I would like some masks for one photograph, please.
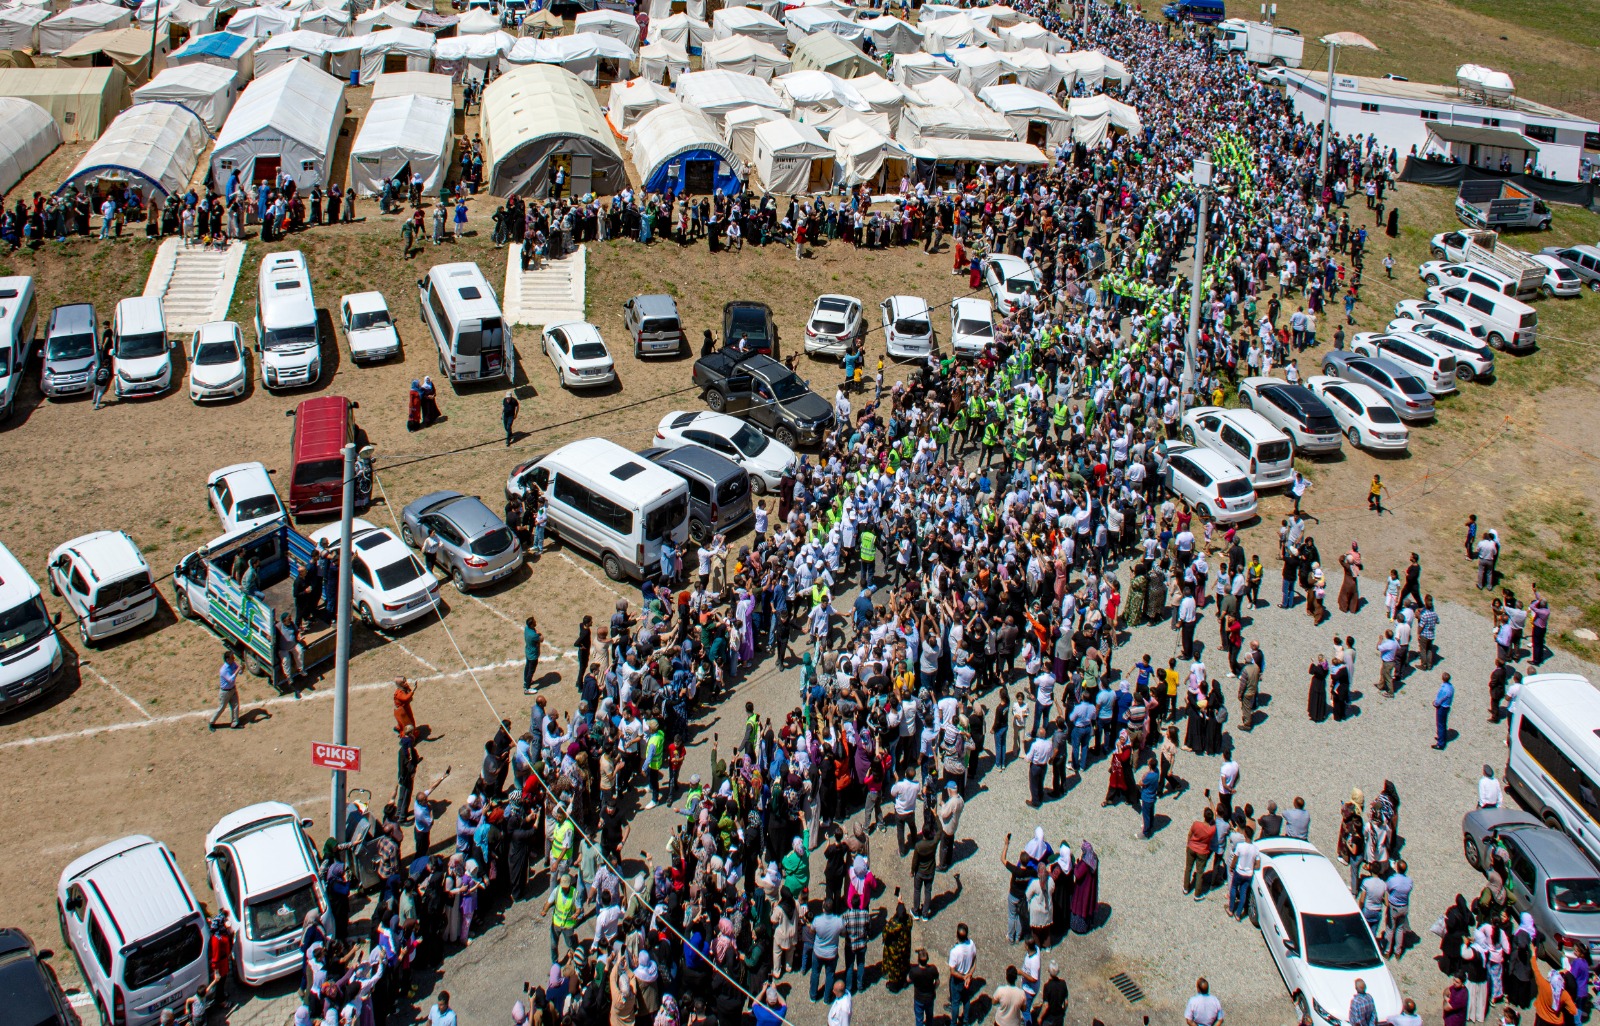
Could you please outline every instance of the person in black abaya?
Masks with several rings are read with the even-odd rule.
[[[508,869],[510,896],[513,901],[521,900],[530,893],[529,872],[533,847],[538,831],[533,822],[537,814],[519,815],[508,821]]]
[[[1328,689],[1329,667],[1325,656],[1319,653],[1308,669],[1310,676],[1308,700],[1308,716],[1313,722],[1322,723],[1328,715]]]

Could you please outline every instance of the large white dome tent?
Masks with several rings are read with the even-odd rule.
[[[195,113],[173,102],[138,103],[121,113],[81,159],[60,189],[75,187],[94,196],[108,187],[136,187],[147,196],[154,194],[162,198],[186,188],[209,139],[204,125]]]
[[[12,189],[62,143],[61,130],[48,110],[33,101],[12,97],[0,97],[0,198]]]
[[[548,192],[551,166],[565,166],[573,195],[591,192],[603,195],[619,192],[627,185],[625,163],[613,133],[589,87],[573,73],[551,64],[531,64],[508,71],[484,89],[481,123],[488,191],[495,195],[543,196]]]

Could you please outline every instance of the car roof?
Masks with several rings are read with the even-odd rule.
[[[886,301],[894,310],[897,317],[908,316],[927,312],[929,308],[927,302],[920,297],[908,295],[892,295]]]
[[[455,499],[435,510],[448,519],[464,532],[470,538],[505,525],[477,496],[459,495]]]
[[[603,344],[603,340],[598,327],[588,322],[580,320],[570,320],[551,324],[546,326],[545,330],[550,331],[559,329],[565,332],[573,343],[592,342]]]
[[[38,585],[4,545],[0,543],[0,607],[9,608],[39,595]]]
[[[1286,435],[1260,414],[1250,409],[1204,406],[1193,408],[1186,413],[1185,417],[1213,414],[1217,415],[1243,432],[1257,438],[1274,439],[1287,439]]]
[[[65,543],[61,548],[71,550],[89,565],[98,581],[116,580],[139,570],[148,570],[148,564],[137,546],[125,532],[107,530],[84,535]]]
[[[647,294],[633,297],[631,301],[636,311],[642,316],[658,316],[669,314],[676,315],[678,311],[675,300],[672,296],[664,294]]]
[[[4,1001],[7,1012],[6,1022],[27,1026],[60,1022],[60,1013],[52,991],[55,985],[35,955],[29,938],[19,930],[12,928],[0,928],[0,1000]]]
[[[307,862],[301,838],[297,812],[293,807],[281,802],[264,802],[247,807],[225,816],[208,834],[206,840],[208,852],[217,845],[225,844],[234,849],[246,896],[268,892],[315,873],[315,867]]]
[[[199,326],[195,331],[197,339],[200,343],[215,341],[232,341],[236,342],[240,340],[240,330],[237,323],[225,320],[208,322]]]
[[[953,313],[971,308],[975,317],[980,315],[975,311],[983,311],[982,316],[992,317],[993,304],[987,300],[974,297],[961,297],[953,300],[951,304]]]
[[[1345,389],[1365,405],[1370,404],[1388,406],[1387,401],[1374,389],[1365,383],[1326,375],[1317,375],[1305,380],[1308,385],[1316,384],[1322,387],[1333,387]]]
[[[220,480],[226,480],[230,489],[237,497],[240,493],[238,485],[249,483],[260,483],[264,490],[259,492],[251,492],[247,494],[261,494],[273,490],[270,476],[263,464],[256,462],[232,465],[215,471],[207,479],[208,486],[213,485]]]
[[[86,331],[98,332],[98,325],[95,318],[95,307],[88,303],[75,303],[57,306],[51,311],[49,328],[57,332],[74,334]]]
[[[321,396],[301,401],[295,412],[297,429],[294,457],[297,461],[309,459],[327,459],[339,454],[345,442],[345,421],[351,407],[350,400],[342,396]]]
[[[745,426],[745,422],[730,415],[708,411],[699,411],[692,422],[672,425],[680,430],[690,427],[712,431],[730,438]]]
[[[1289,844],[1264,844],[1262,849],[1285,886],[1297,911],[1302,914],[1319,915],[1359,914],[1358,909],[1345,881],[1331,861],[1314,847],[1304,842]]]
[[[80,881],[97,896],[110,913],[121,945],[152,936],[197,910],[174,859],[164,845],[148,836],[134,835],[110,843],[74,861],[63,872],[62,885]]]
[[[822,294],[817,299],[813,309],[820,307],[824,301],[832,300],[845,305],[853,304],[860,307],[862,301],[855,297],[843,294]]]
[[[344,295],[340,302],[350,306],[352,312],[368,312],[387,309],[387,303],[383,294],[377,290]]]
[[[1204,447],[1191,446],[1186,449],[1171,453],[1175,455],[1185,455],[1214,477],[1220,479],[1244,478],[1245,474],[1217,453]]]
[[[1514,830],[1516,841],[1545,872],[1547,876],[1558,878],[1600,878],[1594,865],[1572,839],[1564,831],[1543,827]]]
[[[686,469],[706,478],[719,482],[744,475],[745,471],[722,455],[700,445],[693,443],[670,449],[652,449],[640,454],[658,465],[669,466],[674,471]]]

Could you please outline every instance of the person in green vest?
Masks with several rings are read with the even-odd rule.
[[[649,720],[645,726],[649,733],[646,743],[646,755],[647,779],[651,798],[645,808],[654,808],[660,800],[660,790],[662,782],[662,772],[665,762],[666,737],[657,720]]]
[[[581,909],[581,897],[572,874],[570,871],[561,873],[557,887],[546,900],[541,915],[551,914],[550,937],[550,957],[553,964],[560,964],[559,943],[564,940],[570,953],[579,949],[576,931]]]
[[[871,525],[863,525],[858,535],[860,567],[860,587],[864,589],[872,585],[875,579],[875,565],[877,557],[877,536]]]
[[[761,721],[752,701],[747,701],[744,706],[746,711],[744,745],[749,752],[754,753],[758,750],[761,730]]]
[[[984,428],[982,465],[986,467],[993,463],[994,455],[1000,444],[1000,432],[998,420],[990,420]]]

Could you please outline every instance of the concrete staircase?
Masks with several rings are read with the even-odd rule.
[[[226,319],[246,248],[246,243],[235,240],[225,249],[201,246],[186,246],[177,237],[168,237],[161,245],[153,263],[143,295],[161,298],[169,333],[191,332],[206,322]]]
[[[581,246],[574,252],[558,260],[547,260],[541,270],[521,271],[521,247],[509,246],[507,260],[504,308],[506,315],[513,324],[528,325],[545,325],[567,320],[580,320],[584,318],[586,290],[586,247]]]

